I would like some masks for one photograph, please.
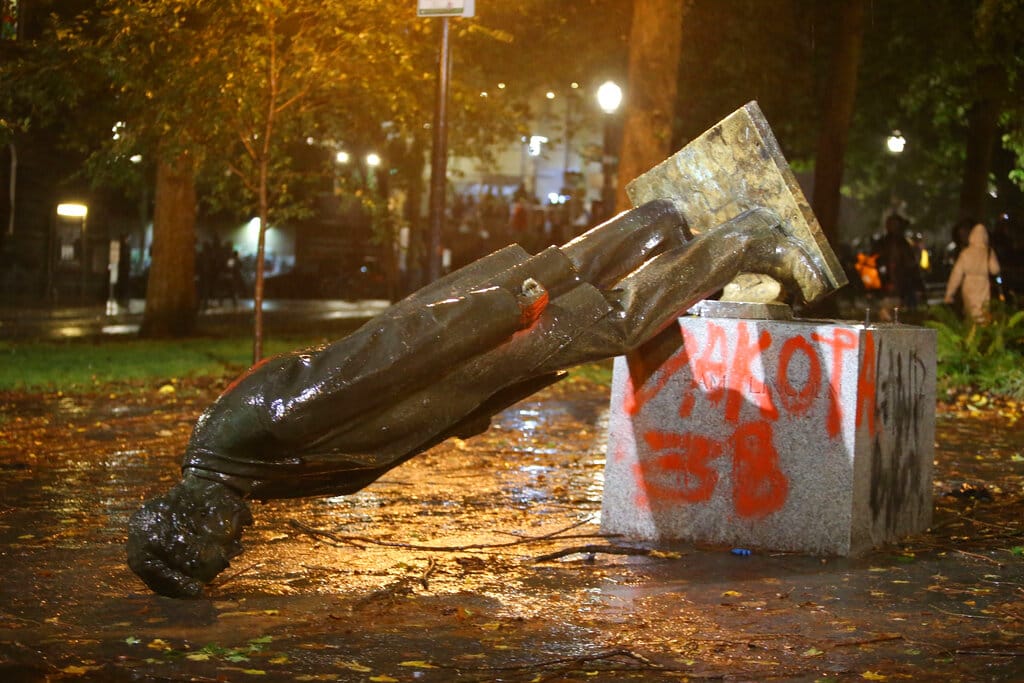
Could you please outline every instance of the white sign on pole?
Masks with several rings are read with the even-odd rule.
[[[417,14],[421,17],[473,17],[475,14],[475,0],[418,0]]]

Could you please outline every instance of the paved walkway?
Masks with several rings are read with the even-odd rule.
[[[145,299],[132,299],[125,305],[113,304],[109,305],[46,307],[22,307],[0,306],[0,339],[60,339],[127,335],[137,333],[145,308]],[[372,317],[386,308],[390,303],[384,300],[345,301],[341,300],[269,300],[264,302],[263,311],[269,325],[291,329],[315,324]],[[199,326],[244,330],[250,325],[253,313],[253,301],[247,298],[236,305],[227,302],[210,306],[199,314]]]

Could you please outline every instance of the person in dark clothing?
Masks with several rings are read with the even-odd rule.
[[[197,421],[182,462],[182,480],[167,493],[144,504],[129,522],[128,557],[130,567],[156,592],[175,597],[196,596],[241,550],[241,532],[253,520],[246,501],[354,493],[410,458],[450,437],[466,437],[485,431],[493,415],[559,379],[567,367],[627,353],[663,330],[695,303],[721,289],[741,271],[772,275],[791,291],[823,291],[824,269],[774,213],[760,208],[749,211],[693,239],[670,200],[658,200],[622,214],[562,246],[551,247],[533,256],[514,244],[478,260],[401,300],[351,335],[322,348],[289,353],[266,360],[232,383]]]
[[[895,306],[905,306],[912,311],[917,308],[919,295],[925,290],[918,259],[913,247],[905,236],[905,231],[909,224],[907,220],[898,214],[893,214],[887,217],[885,225],[885,234],[879,244],[877,264],[880,272],[883,298],[883,319],[888,315],[887,311]]]

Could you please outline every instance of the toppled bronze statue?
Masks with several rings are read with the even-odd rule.
[[[532,256],[514,244],[448,275],[390,307],[351,335],[322,348],[299,351],[268,359],[231,384],[198,420],[184,456],[182,480],[167,493],[145,503],[129,522],[128,563],[149,587],[160,594],[177,597],[195,596],[242,551],[241,532],[253,520],[246,500],[348,494],[365,487],[392,468],[448,438],[469,436],[487,429],[492,415],[559,379],[567,367],[628,353],[660,332],[695,303],[719,290],[741,272],[766,273],[794,294],[827,292],[835,286],[832,270],[816,246],[794,235],[793,224],[767,208],[750,208],[695,236],[675,201],[656,198],[618,216],[566,244]]]

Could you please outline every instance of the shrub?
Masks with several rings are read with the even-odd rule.
[[[970,321],[964,321],[950,308],[938,307],[931,310],[931,319],[924,324],[937,331],[938,384],[940,392],[979,391],[1024,401],[1024,310],[1013,311],[1005,305],[997,302],[993,307],[992,322],[986,325],[978,325]]]

